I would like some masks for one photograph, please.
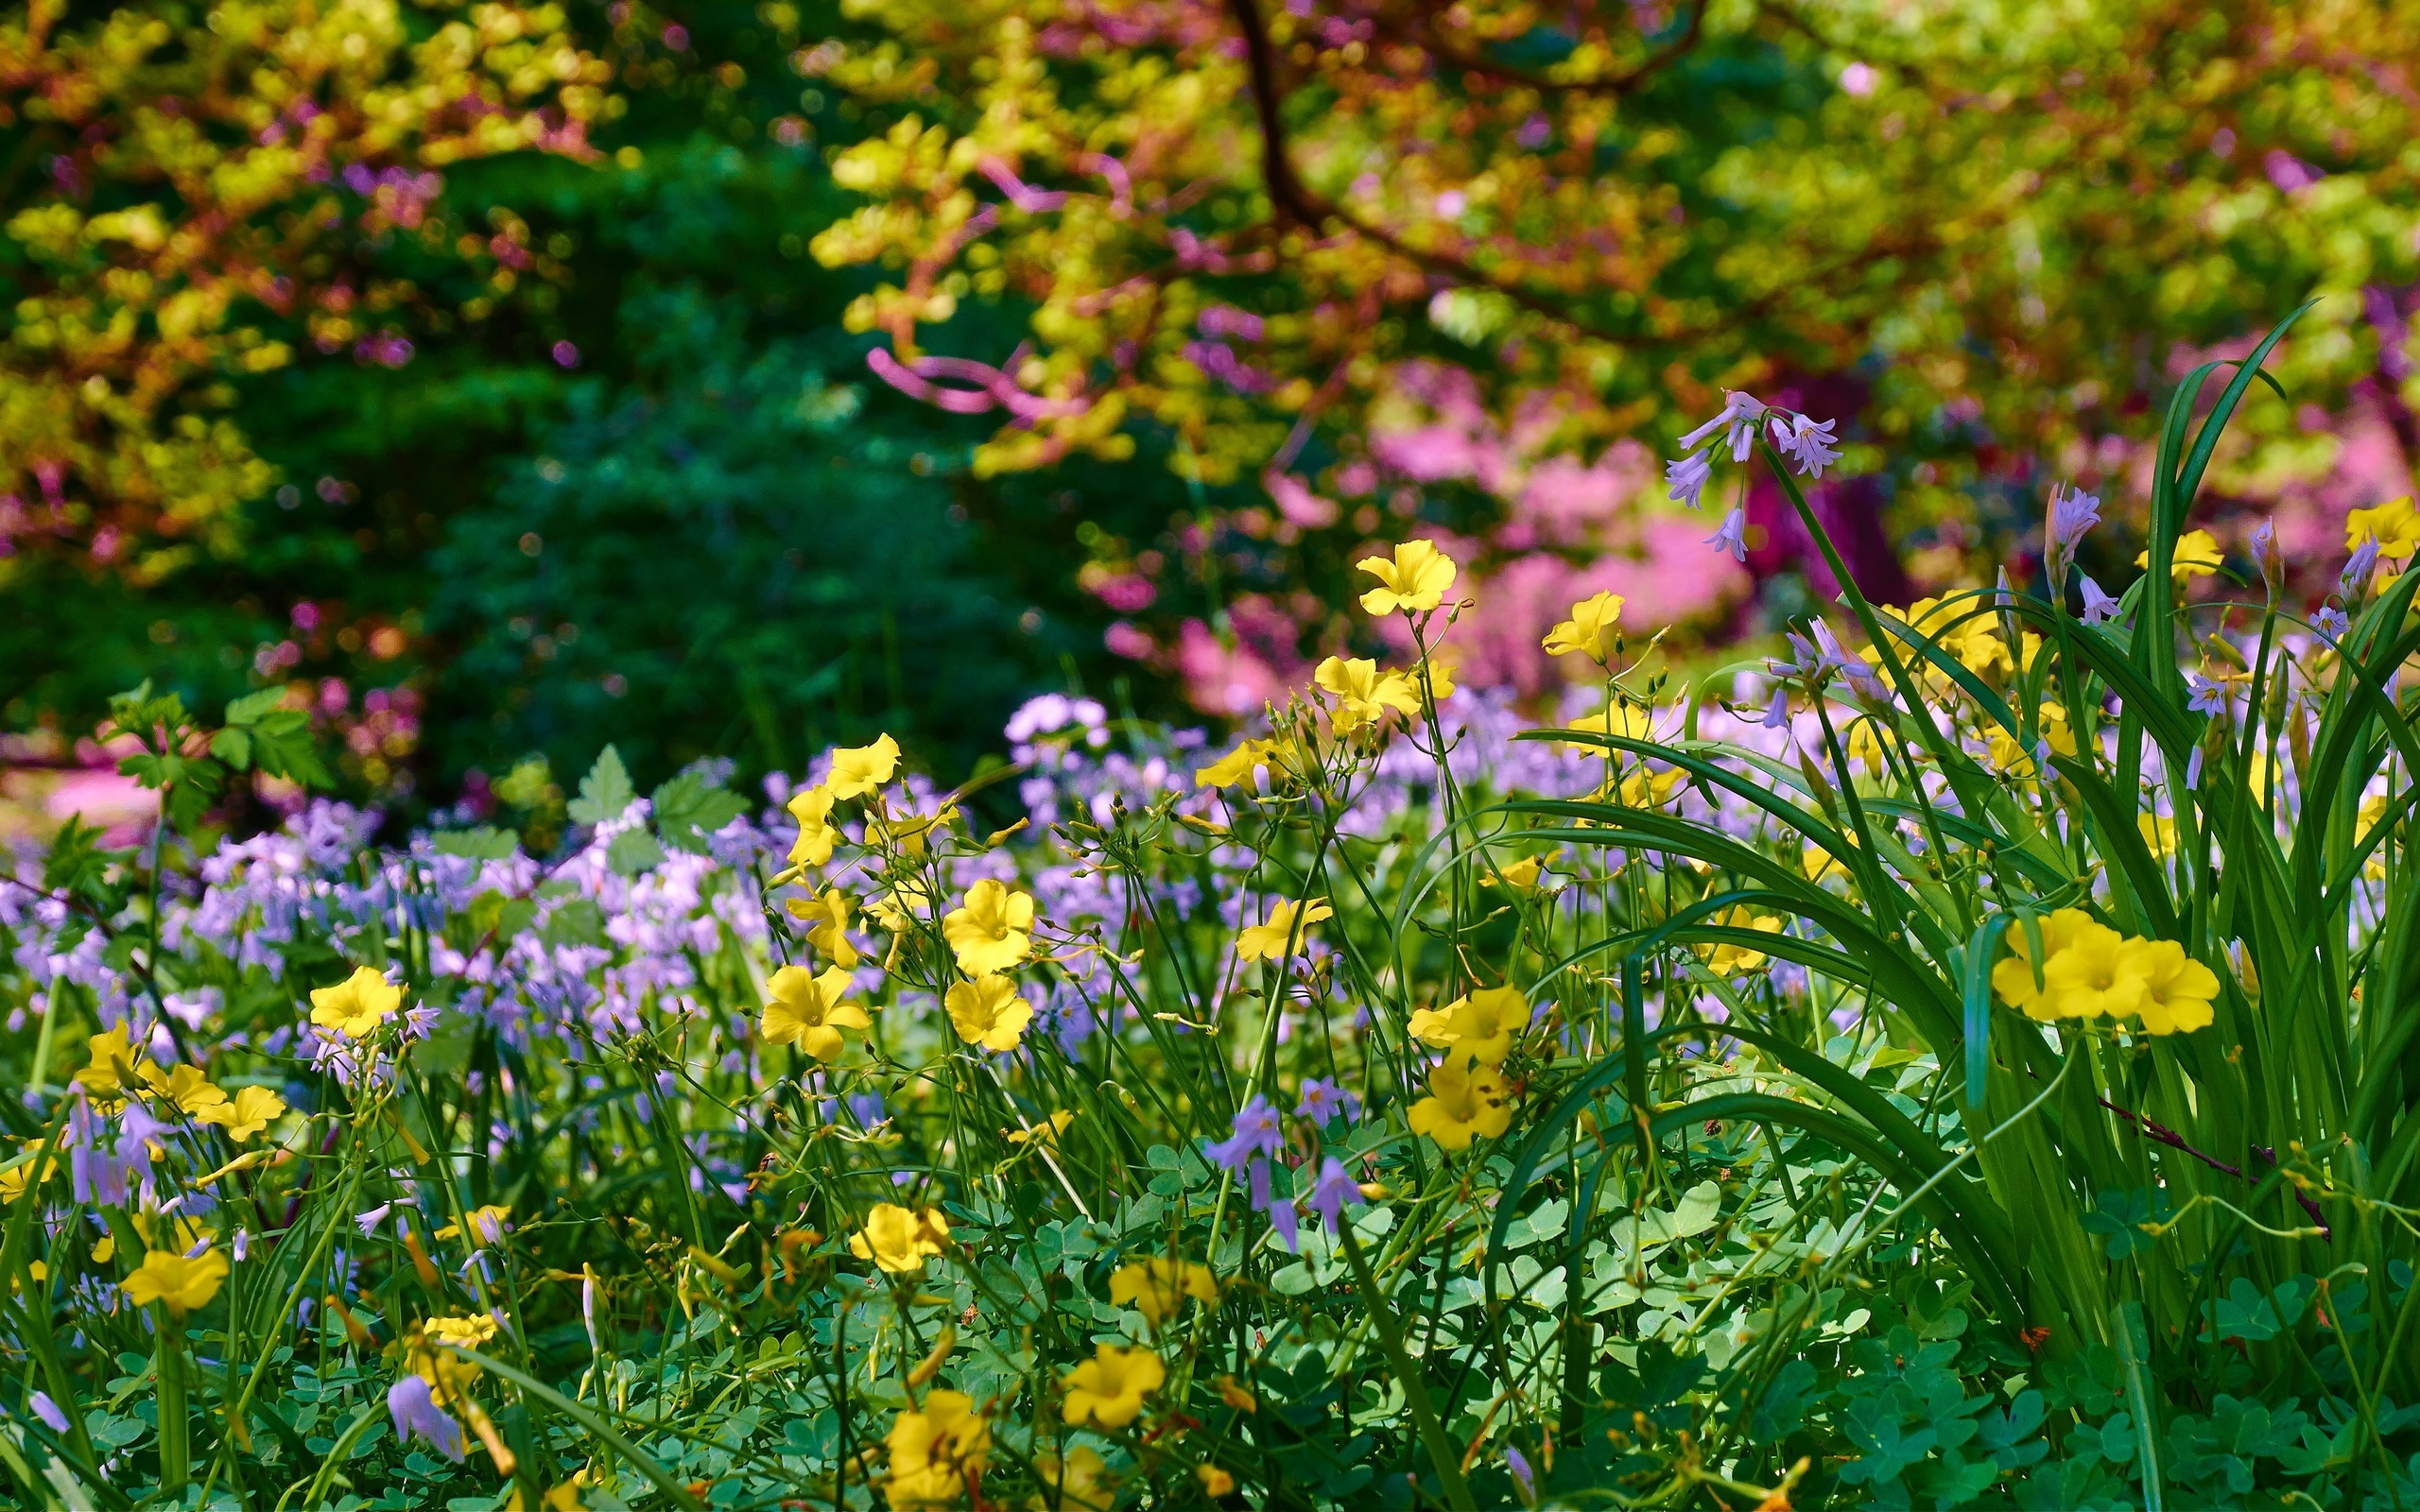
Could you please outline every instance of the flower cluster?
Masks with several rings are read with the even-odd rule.
[[[2163,1036],[2200,1030],[2211,1024],[2221,984],[2216,974],[2172,940],[2127,936],[2072,908],[2054,910],[2031,928],[2012,928],[2007,935],[2013,953],[1993,967],[1992,984],[2002,999],[2037,1021],[2137,1019],[2146,1034]],[[2038,929],[2041,955],[2037,966],[2032,942]]]

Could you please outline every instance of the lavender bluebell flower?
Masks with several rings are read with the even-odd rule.
[[[42,1390],[36,1389],[29,1394],[28,1404],[37,1418],[55,1434],[63,1434],[69,1431],[69,1419],[54,1400]]]
[[[1331,1080],[1312,1076],[1303,1083],[1295,1115],[1308,1119],[1316,1125],[1324,1127],[1340,1115],[1350,1121],[1358,1120],[1361,1101],[1357,1094]]]
[[[1889,690],[1874,667],[1860,656],[1844,650],[1825,622],[1818,618],[1810,622],[1815,640],[1822,649],[1821,665],[1839,668],[1857,695],[1872,702],[1888,702],[1890,696]]]
[[[1342,1209],[1348,1205],[1361,1205],[1366,1201],[1357,1184],[1340,1161],[1332,1156],[1323,1160],[1319,1177],[1308,1197],[1308,1205],[1320,1215],[1331,1233],[1340,1231]]]
[[[1230,1172],[1240,1172],[1254,1156],[1274,1157],[1283,1145],[1281,1118],[1266,1098],[1255,1094],[1234,1117],[1232,1136],[1228,1141],[1205,1143],[1204,1153],[1220,1167]]]
[[[1763,718],[1759,722],[1760,728],[1768,730],[1789,730],[1791,724],[1789,692],[1786,686],[1777,686]]]
[[[2268,596],[2273,601],[2282,592],[2285,575],[2285,564],[2281,549],[2278,543],[2273,521],[2264,521],[2252,537],[2250,544],[2251,555],[2261,575]]]
[[[1809,679],[1824,670],[1827,663],[1821,652],[1804,636],[1795,631],[1785,631],[1785,640],[1792,651],[1792,659],[1788,661],[1769,661],[1767,666],[1770,675],[1783,679]]]
[[[2342,574],[2340,583],[2341,593],[2348,605],[2358,604],[2365,598],[2378,558],[2379,549],[2377,535],[2373,533],[2365,538],[2354,551]]]
[[[2192,711],[2214,716],[2227,713],[2228,703],[2224,684],[2196,673],[2189,673],[2185,678],[2192,694],[2187,706]]]
[[[119,1134],[114,1146],[117,1158],[135,1181],[147,1187],[152,1179],[152,1149],[155,1144],[164,1145],[174,1131],[172,1125],[155,1116],[144,1103],[129,1102],[118,1113]],[[200,1194],[188,1194],[199,1198]]]
[[[2204,765],[2204,754],[2203,747],[2197,745],[2192,750],[2188,759],[2185,782],[2185,785],[2187,790],[2197,790]]]
[[[129,1201],[128,1166],[104,1137],[89,1101],[79,1091],[71,1112],[67,1143],[71,1145],[70,1167],[75,1201],[95,1207],[123,1206]]]
[[[1710,478],[1712,465],[1705,453],[1695,453],[1677,460],[1666,464],[1666,480],[1669,486],[1668,497],[1693,509],[1700,507],[1702,493]]]
[[[1298,1216],[1291,1201],[1276,1199],[1272,1194],[1270,1162],[1264,1159],[1253,1159],[1249,1167],[1248,1179],[1251,1210],[1266,1215],[1289,1252],[1299,1253]]]
[[[1737,561],[1745,563],[1746,558],[1744,509],[1735,507],[1727,512],[1720,529],[1714,534],[1704,539],[1704,543],[1713,546],[1719,551],[1728,553]]]
[[[1680,445],[1685,450],[1693,449],[1718,430],[1723,430],[1735,462],[1744,462],[1753,452],[1756,423],[1766,414],[1766,405],[1753,395],[1737,390],[1725,390],[1723,408],[1713,418],[1681,438]]]
[[[2342,610],[2330,605],[2323,607],[2311,614],[2309,622],[2311,629],[2333,646],[2340,642],[2350,630],[2350,618]]]
[[[2116,618],[2120,610],[2120,602],[2104,593],[2089,575],[2080,575],[2079,581],[2083,596],[2083,617],[2087,624],[2100,624]]]
[[[355,1215],[354,1221],[359,1231],[365,1236],[372,1235],[386,1220],[394,1205],[390,1202],[381,1204]]]
[[[2049,497],[2046,529],[2047,544],[2059,552],[2063,558],[2070,559],[2084,536],[2100,522],[2099,497],[2083,492],[2081,489],[2064,485],[2054,485]]]
[[[1508,1445],[1506,1451],[1507,1465],[1524,1503],[1534,1504],[1536,1497],[1533,1471],[1529,1462],[1516,1446]]]
[[[406,1375],[391,1387],[388,1395],[389,1409],[399,1442],[406,1442],[415,1435],[424,1439],[440,1454],[458,1465],[465,1457],[462,1431],[458,1422],[436,1403],[428,1383],[417,1375]]]
[[[1838,460],[1841,454],[1834,442],[1834,420],[1817,422],[1801,413],[1786,426],[1776,419],[1775,429],[1784,433],[1776,438],[1777,448],[1790,458],[1802,472],[1810,477],[1820,479],[1824,470]]]

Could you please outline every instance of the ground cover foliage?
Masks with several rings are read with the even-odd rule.
[[[1772,662],[1679,681],[1612,599],[1577,603],[1547,646],[1602,673],[1555,725],[1451,683],[1458,568],[1422,539],[1364,562],[1364,612],[1395,617],[1414,652],[1394,667],[1336,658],[1240,745],[1153,731],[1056,695],[1026,705],[983,794],[936,783],[887,735],[743,798],[709,762],[643,790],[613,749],[589,767],[553,844],[453,814],[403,848],[372,847],[373,816],[314,800],[277,831],[196,851],[187,838],[230,782],[320,776],[302,717],[256,697],[210,721],[146,688],[112,710],[174,823],[133,851],[75,828],[3,888],[12,1100],[0,1256],[0,1473],[26,1505],[411,1506],[2409,1506],[2420,1498],[2410,868],[2412,730],[2391,674],[2415,649],[2410,509],[2357,516],[2342,593],[2307,627],[2257,581],[2208,594],[2220,567],[2187,518],[2220,428],[2255,389],[2255,358],[2191,375],[2166,420],[2144,572],[2119,592],[1991,592],[1879,610],[1853,591]],[[1820,427],[1738,394],[1692,439],[1716,477],[1762,467],[1789,493],[1828,463]],[[2069,553],[2097,524],[2094,500],[2063,492],[2049,533]],[[972,817],[1012,796],[1023,823]]]

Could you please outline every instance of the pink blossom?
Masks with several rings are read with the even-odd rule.
[[[1305,676],[1299,662],[1278,667],[1237,634],[1234,646],[1226,645],[1200,620],[1186,620],[1181,627],[1173,662],[1185,686],[1189,702],[1207,713],[1234,716],[1244,715],[1270,702],[1282,702]]]
[[[1320,528],[1335,524],[1340,516],[1339,507],[1333,502],[1316,494],[1302,481],[1288,473],[1271,472],[1264,478],[1265,485],[1283,516],[1289,522],[1305,528]]]

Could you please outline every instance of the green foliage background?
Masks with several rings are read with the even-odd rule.
[[[754,770],[799,766],[824,745],[911,731],[938,765],[970,763],[1026,693],[1074,679],[1106,694],[1122,668],[1100,649],[1105,612],[1068,580],[1080,478],[974,485],[963,462],[988,427],[955,421],[871,381],[838,314],[865,280],[818,268],[803,241],[844,209],[815,140],[783,145],[764,126],[803,105],[779,33],[730,5],[700,8],[674,77],[631,92],[631,108],[599,146],[640,149],[637,166],[519,155],[456,166],[445,195],[462,221],[506,206],[575,269],[561,291],[528,281],[484,320],[419,333],[413,359],[395,370],[338,353],[251,380],[236,411],[286,484],[248,507],[246,551],[137,589],[112,573],[47,561],[25,563],[0,624],[0,725],[85,733],[115,693],[147,678],[210,707],[254,687],[253,650],[295,637],[303,658],[281,675],[339,678],[357,690],[409,684],[426,699],[415,773],[424,794],[450,795],[473,768],[497,775],[533,752],[575,772],[611,741],[649,779],[713,753]],[[1099,521],[1184,506],[1166,470],[1141,466],[1110,496],[1084,493],[1081,515]],[[482,290],[403,237],[362,253],[458,305]],[[806,91],[804,114],[821,130],[848,133],[855,110]],[[371,648],[379,625],[406,631],[403,655],[384,659]],[[306,601],[321,610],[318,635],[298,635],[291,610]]]
[[[1166,462],[1212,456],[1156,420],[1136,424],[1136,456],[978,480],[969,460],[999,417],[952,417],[874,381],[842,314],[898,268],[824,269],[807,251],[814,235],[871,201],[832,183],[829,155],[915,115],[966,125],[969,104],[948,80],[851,97],[801,60],[827,37],[879,48],[887,33],[836,6],[708,0],[677,16],[580,0],[571,28],[614,65],[626,111],[598,129],[599,163],[527,152],[452,163],[441,207],[452,227],[507,226],[568,273],[496,293],[485,271],[398,234],[346,248],[334,272],[412,282],[424,300],[411,360],[393,369],[344,352],[226,383],[223,408],[285,482],[246,507],[245,546],[138,588],[71,542],[9,567],[0,634],[0,730],[90,731],[112,695],[148,678],[205,709],[262,685],[255,661],[294,643],[275,678],[339,679],[354,710],[368,689],[410,689],[411,729],[340,762],[349,782],[441,799],[539,753],[561,781],[614,743],[650,782],[709,753],[764,771],[888,729],[943,771],[977,761],[1021,696],[1073,685],[1149,713],[1178,712],[1174,692],[1102,644],[1115,612],[1075,580],[1081,567],[1154,597],[1130,615],[1165,650],[1201,624],[1333,649],[1374,646],[1343,611],[1364,542],[1426,528],[1481,541],[1463,555],[1474,582],[1544,547],[1490,537],[1506,501],[1459,477],[1277,540],[1256,479],[1188,490]],[[2410,450],[2419,387],[2400,351],[2412,274],[2411,176],[2384,97],[2319,88],[2336,63],[2232,69],[2269,9],[2166,26],[2159,3],[2138,0],[2075,27],[2041,11],[1987,46],[1943,10],[1908,44],[1938,53],[1858,63],[1893,112],[1942,94],[1927,132],[1866,124],[1839,69],[1876,13],[1841,10],[1837,46],[1778,4],[1724,23],[1629,103],[1610,144],[1654,138],[1686,237],[1654,284],[1792,382],[1838,382],[1851,457],[1884,522],[1846,546],[1860,578],[1927,559],[1924,581],[2026,571],[2042,488],[2139,445],[2169,346],[2237,338],[2319,290],[2329,296],[2278,368],[2294,397],[2325,410],[2361,387]],[[1456,363],[1495,389],[1592,370],[1580,347],[1522,336],[1509,302],[1470,293],[1439,303],[1420,295],[1375,310],[1391,353]],[[1708,346],[1638,387],[1598,385],[1561,441],[1583,455],[1683,398],[1731,379]],[[2284,406],[2245,418],[2246,449],[2221,457],[2213,492],[2247,498],[2334,444]],[[1000,361],[1032,335],[1029,286],[957,301],[934,350]],[[1769,625],[1807,608],[1812,549],[1783,528],[1752,561]],[[0,212],[59,199],[25,122],[0,120]],[[1941,76],[1978,57],[2016,87],[2071,60],[2081,84],[2012,112]],[[1322,488],[1365,448],[1344,411],[1307,430],[1289,465]],[[1265,461],[1290,421],[1222,392],[1208,433]],[[1303,302],[1287,271],[1221,281],[1216,292],[1274,317]],[[1817,303],[1823,340],[1771,319],[1769,279]],[[1851,255],[1880,226],[1924,227],[1927,250]],[[2362,12],[2377,31],[2345,42],[2392,74],[2392,22]],[[24,252],[0,237],[0,297],[30,288]],[[1243,183],[1218,202],[1227,219],[1262,217]],[[1565,39],[1545,25],[1502,45],[1515,55]],[[2139,77],[2120,42],[2164,38]],[[307,352],[302,320],[262,328]],[[2289,193],[2264,151],[2313,183]]]

